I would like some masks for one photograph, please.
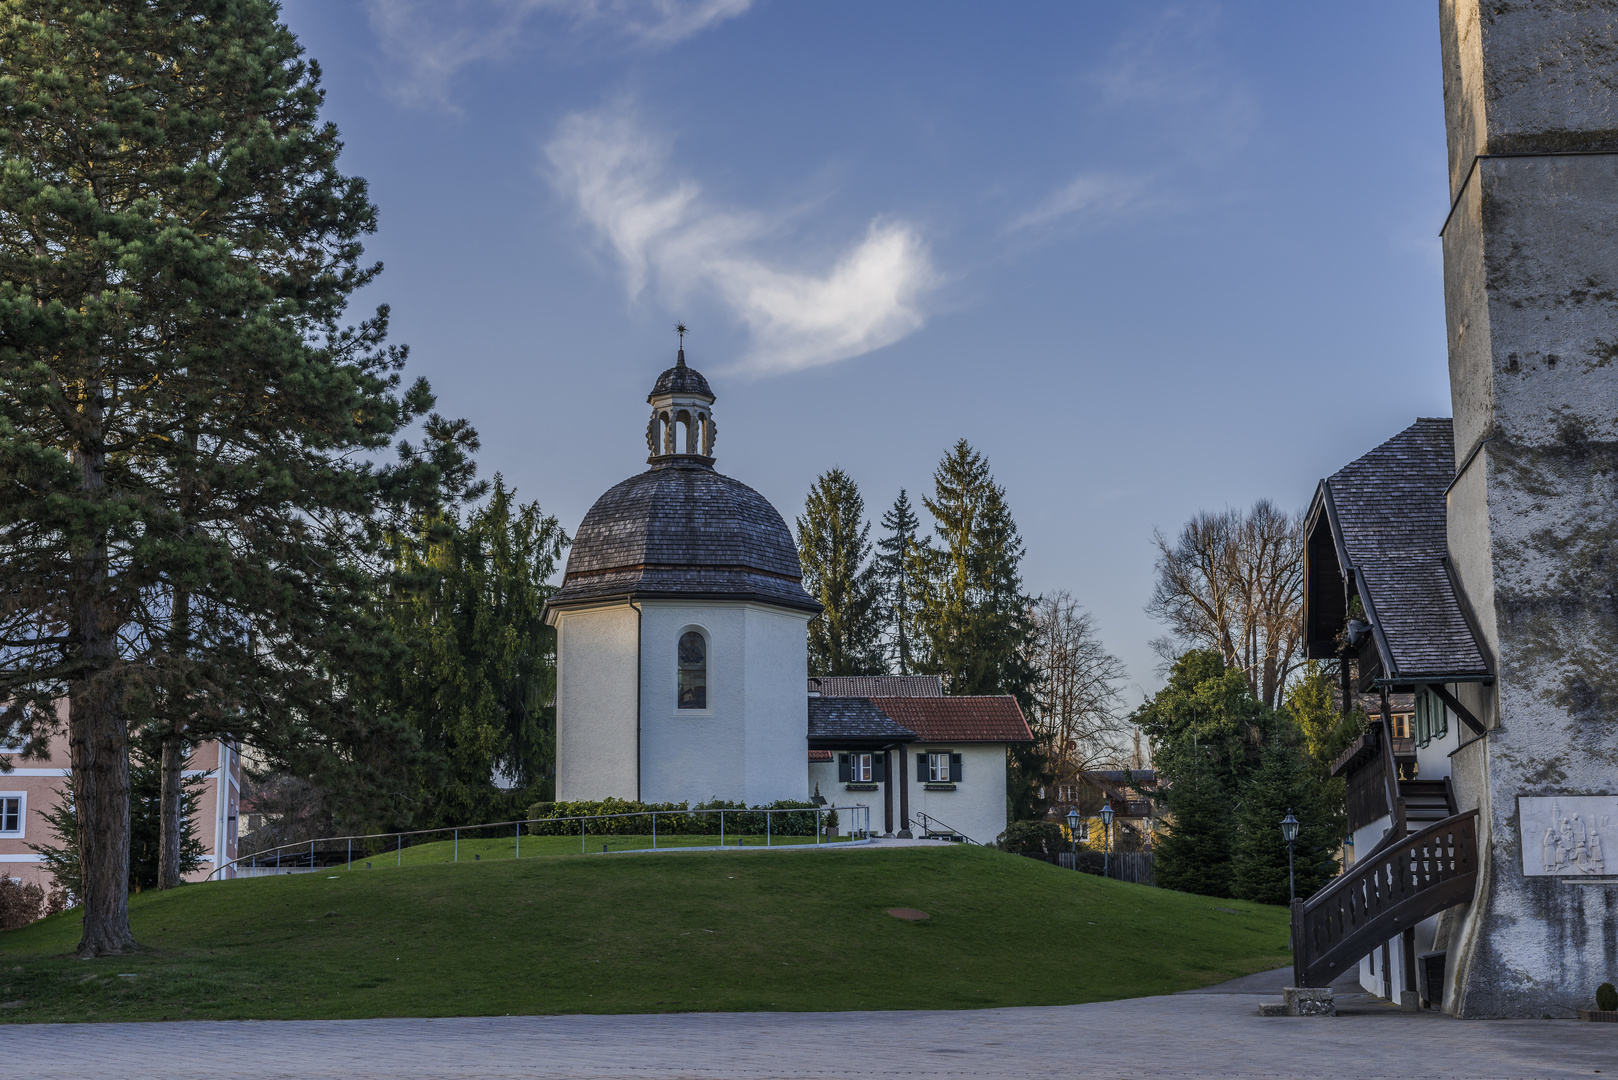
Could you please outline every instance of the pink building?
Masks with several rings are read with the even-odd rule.
[[[56,843],[45,818],[55,808],[70,780],[69,749],[65,735],[51,740],[49,757],[45,760],[12,758],[13,770],[0,774],[0,873],[23,883],[38,883],[48,889],[52,886],[39,857],[29,846]],[[221,862],[228,863],[236,857],[237,827],[241,773],[240,753],[227,744],[207,741],[194,752],[186,776],[204,776],[204,785],[198,790],[199,804],[193,828],[206,849],[203,866],[186,877],[196,882],[205,879]],[[0,755],[16,753],[21,747],[0,744]],[[222,876],[235,876],[228,868]]]

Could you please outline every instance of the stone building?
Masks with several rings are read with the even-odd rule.
[[[1442,228],[1453,421],[1420,421],[1406,434],[1420,454],[1382,453],[1377,486],[1394,501],[1403,482],[1421,517],[1419,536],[1396,537],[1386,514],[1357,523],[1365,535],[1398,541],[1387,551],[1354,552],[1353,525],[1312,520],[1307,598],[1311,655],[1341,655],[1365,688],[1416,691],[1417,728],[1443,740],[1420,761],[1420,776],[1447,784],[1443,816],[1425,825],[1414,817],[1386,727],[1374,729],[1341,765],[1360,806],[1355,867],[1295,912],[1296,979],[1306,986],[1374,951],[1388,975],[1373,980],[1394,995],[1408,991],[1461,1016],[1564,1016],[1590,1006],[1595,987],[1618,974],[1618,614],[1618,190],[1618,5],[1610,0],[1440,0],[1451,210]],[[1421,964],[1415,934],[1425,922],[1433,937]]]

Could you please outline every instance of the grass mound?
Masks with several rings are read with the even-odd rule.
[[[68,956],[79,935],[78,916],[70,912],[0,935],[0,1019],[15,1021],[433,1016],[589,1012],[917,1009],[1063,1004],[1172,992],[1278,966],[1288,961],[1286,909],[1136,887],[980,848],[944,847],[810,853],[685,853],[607,857],[545,856],[460,863],[344,870],[201,885],[132,897],[130,915],[141,953],[83,963]],[[886,914],[889,908],[917,908],[931,917],[909,922]]]

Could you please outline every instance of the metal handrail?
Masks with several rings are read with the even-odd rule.
[[[979,842],[968,836],[963,832],[952,827],[920,811],[912,811],[912,816],[922,823],[924,827],[924,832],[944,832],[961,837],[964,842],[978,846],[982,846]],[[931,826],[937,826],[936,830]]]
[[[263,867],[261,860],[274,854],[278,870],[283,852],[299,857],[307,850],[310,868],[314,868],[317,845],[347,843],[345,866],[352,866],[354,841],[396,839],[396,866],[402,865],[403,838],[450,833],[454,846],[451,861],[458,863],[459,833],[514,826],[514,857],[520,858],[520,843],[523,826],[539,823],[551,824],[576,821],[580,823],[581,853],[585,853],[589,821],[637,817],[650,817],[652,850],[657,850],[657,816],[708,814],[719,814],[719,845],[698,847],[682,846],[662,850],[701,851],[725,848],[725,814],[766,815],[765,847],[773,847],[773,814],[815,814],[815,846],[843,846],[870,843],[870,807],[861,803],[846,807],[833,806],[771,809],[711,808],[625,812],[610,814],[576,815],[525,819],[464,826],[327,837],[285,844],[231,860],[213,870],[204,880],[213,880],[224,871],[240,869],[244,863],[255,869]],[[850,840],[821,842],[823,815],[840,811],[856,811],[864,823],[862,828],[850,829]]]

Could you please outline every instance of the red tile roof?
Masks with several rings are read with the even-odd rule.
[[[941,697],[885,697],[874,699],[879,708],[897,723],[917,733],[921,742],[954,743],[1032,742],[1033,737],[1015,698],[1010,696],[945,696]]]
[[[810,763],[823,762],[829,762],[833,760],[833,753],[829,750],[820,750],[812,749],[808,751],[808,759]]]

